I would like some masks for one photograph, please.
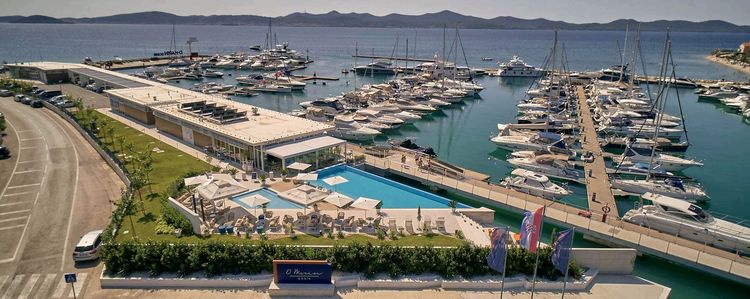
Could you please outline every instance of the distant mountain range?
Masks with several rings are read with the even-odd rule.
[[[281,26],[314,27],[355,27],[438,28],[444,25],[453,26],[458,23],[462,28],[485,29],[549,29],[572,30],[623,30],[628,22],[635,24],[635,20],[620,19],[606,23],[588,23],[578,24],[542,19],[523,19],[505,16],[488,19],[464,15],[445,10],[440,12],[417,15],[389,14],[381,17],[366,13],[341,13],[333,11],[324,14],[294,13],[284,16],[270,18],[274,25]],[[154,11],[88,18],[66,18],[58,19],[42,16],[12,16],[0,17],[0,22],[21,23],[75,23],[98,24],[178,24],[207,25],[268,25],[269,18],[255,15],[200,15],[180,16],[163,12]],[[696,22],[677,20],[659,20],[641,23],[641,29],[645,31],[663,31],[669,28],[673,31],[696,32],[750,32],[750,26],[742,26],[719,20]]]

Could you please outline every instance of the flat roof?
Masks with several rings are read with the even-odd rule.
[[[43,71],[64,70],[70,71],[96,79],[107,82],[120,88],[129,88],[147,86],[153,86],[160,83],[147,80],[126,74],[104,69],[86,64],[57,62],[40,61],[38,62],[27,62],[10,64],[6,64],[6,66],[13,67],[22,67],[35,68]]]
[[[333,129],[333,126],[323,123],[301,118],[235,101],[216,95],[211,95],[163,84],[146,87],[106,90],[107,94],[152,108],[157,116],[160,113],[209,130],[256,145],[280,142],[318,134]],[[209,118],[196,116],[180,109],[179,104],[190,102],[205,101],[247,112],[247,120],[240,120],[222,124],[210,121]],[[257,114],[252,114],[253,108],[257,108]]]
[[[266,153],[272,156],[282,159],[312,152],[329,147],[346,143],[346,141],[329,136],[322,136],[320,137],[313,138],[299,142],[271,147],[266,150]]]
[[[130,76],[128,76],[132,78],[123,77],[119,75],[111,74],[111,72],[103,72],[102,70],[85,68],[72,68],[68,70],[94,79],[95,79],[107,82],[115,86],[113,87],[130,88],[148,86],[150,85],[135,80]]]

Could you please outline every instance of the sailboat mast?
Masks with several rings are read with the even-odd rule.
[[[658,143],[658,135],[660,126],[663,116],[663,110],[666,105],[665,105],[670,83],[663,79],[660,81],[660,85],[666,86],[662,91],[657,98],[656,122],[654,130],[653,140],[654,144],[652,145],[651,154],[649,161],[648,172],[647,170],[646,182],[650,179],[652,175],[651,171]],[[666,66],[667,56],[671,52],[670,48],[669,31],[667,31],[664,47],[663,55],[662,59],[663,67],[663,73],[666,73]]]
[[[625,68],[624,64],[626,51],[627,51],[627,46],[629,31],[629,20],[626,24],[625,39],[623,47],[621,54],[620,73],[620,76],[618,81],[622,81]]]

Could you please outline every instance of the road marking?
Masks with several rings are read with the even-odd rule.
[[[22,291],[17,298],[20,299],[24,299],[28,297],[34,289],[34,287],[36,283],[40,276],[40,274],[31,274],[30,278],[23,288]]]
[[[53,122],[52,123],[62,130],[67,137],[74,151],[75,155],[75,166],[76,171],[74,184],[73,188],[73,196],[70,208],[68,215],[69,219],[67,226],[65,240],[63,246],[63,252],[61,260],[61,266],[60,271],[64,271],[65,261],[67,254],[67,250],[72,223],[73,217],[73,212],[75,205],[77,197],[77,187],[79,180],[79,170],[78,165],[81,165],[78,157],[79,153],[73,138],[66,129],[61,126],[57,121],[46,114],[41,113]],[[48,156],[46,160],[49,160],[49,150],[47,149]],[[45,163],[45,178],[47,167]],[[46,141],[44,146],[47,146]],[[80,137],[78,134],[77,136],[79,139]],[[16,252],[19,251],[17,247]],[[23,234],[25,233],[26,227]],[[27,222],[28,225],[28,219]]]
[[[11,283],[2,298],[4,299],[9,298],[10,298],[14,291],[25,277],[24,273],[19,275],[16,275],[11,282]]]
[[[40,183],[35,183],[31,184],[21,185],[6,187],[6,191],[8,189],[25,188],[24,187],[38,186],[42,184]]]
[[[14,172],[14,174],[21,174],[26,173],[37,172],[42,171],[37,169],[33,169],[31,170],[26,170],[22,171]]]
[[[0,213],[0,216],[4,216],[6,215],[18,213],[28,212],[31,210],[29,209],[23,209],[25,210],[20,210],[8,212]]]
[[[21,216],[23,217],[18,217],[14,218],[4,219],[0,220],[0,223],[4,222],[8,222],[18,220],[24,219],[29,216]]]
[[[33,201],[28,200],[30,201],[26,201],[14,202],[10,203],[0,204],[0,207],[10,206],[17,205],[25,204]],[[1,219],[0,222],[2,222]]]
[[[34,131],[32,130],[18,130],[14,132],[18,133],[22,133]]]
[[[8,278],[8,275],[3,275],[1,276],[0,277],[0,290],[2,289],[4,285]]]
[[[20,139],[20,141],[24,141],[39,140],[43,140],[43,138],[41,137],[34,137],[32,138]]]
[[[35,146],[30,146],[28,147],[19,147],[20,150],[25,150],[38,148]]]
[[[3,197],[16,196],[26,194],[38,192],[39,191],[24,191],[26,192],[22,192],[7,194],[3,195]]]
[[[6,227],[2,227],[1,226],[0,231],[13,229],[23,227],[26,225],[20,224],[18,225]]]
[[[57,274],[47,274],[43,280],[37,291],[36,296],[38,298],[45,298],[45,296],[52,284]]]
[[[65,283],[65,280],[61,278],[58,283],[52,296],[52,298],[57,298],[62,297],[65,291],[66,291],[67,283]]]
[[[44,160],[27,160],[25,161],[20,161],[16,162],[19,164],[30,163],[41,162]]]
[[[83,287],[86,281],[87,275],[87,273],[83,272],[85,273],[78,273],[77,276],[77,281],[73,286],[74,289],[77,296],[82,297],[80,293],[80,290],[84,288]],[[74,297],[72,292],[67,296],[70,298]]]

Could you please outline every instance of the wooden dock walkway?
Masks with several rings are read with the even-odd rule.
[[[577,88],[578,112],[579,122],[581,129],[579,138],[584,152],[589,152],[593,153],[594,158],[593,162],[588,163],[584,163],[588,205],[589,209],[593,211],[600,211],[605,215],[611,215],[618,216],[619,214],[606,169],[603,152],[600,145],[589,106],[587,102],[583,86],[578,85]]]
[[[371,154],[371,150],[366,151],[361,147],[349,145],[354,155],[364,155],[367,166],[396,175],[412,179],[425,185],[442,189],[476,200],[488,206],[519,212],[524,211],[532,211],[542,206],[546,206],[545,221],[567,227],[576,227],[578,232],[609,243],[634,248],[642,252],[670,260],[686,266],[704,271],[745,284],[750,283],[750,258],[682,238],[671,234],[667,234],[645,227],[626,222],[613,213],[605,218],[600,210],[588,210],[572,206],[559,201],[554,201],[522,193],[493,183],[488,180],[478,180],[472,176],[455,177],[438,172],[426,167],[423,159],[422,167],[418,166],[413,153],[394,149],[379,155]],[[401,155],[405,155],[404,164]]]

